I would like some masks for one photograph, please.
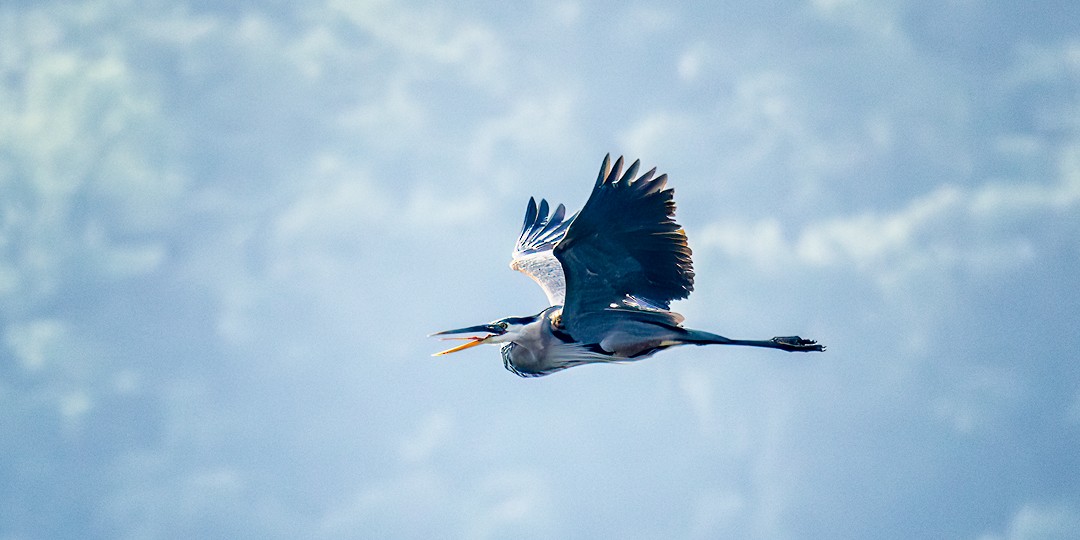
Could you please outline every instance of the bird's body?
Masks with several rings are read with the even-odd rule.
[[[484,343],[501,344],[505,368],[522,377],[542,376],[581,364],[638,360],[672,346],[720,344],[775,348],[790,351],[822,351],[825,347],[797,336],[758,341],[729,339],[712,333],[681,327],[683,317],[669,310],[670,301],[687,297],[694,287],[691,254],[683,231],[674,220],[673,190],[665,189],[666,175],[654,178],[655,169],[635,178],[640,163],[636,161],[621,175],[622,157],[613,166],[606,156],[594,189],[583,210],[567,219],[563,204],[550,213],[548,202],[530,199],[522,230],[512,256],[511,267],[532,277],[546,293],[550,306],[534,316],[504,318],[488,324],[441,332],[433,335],[462,334],[487,334],[483,336],[446,338],[466,340],[465,344],[436,354],[446,354]]]

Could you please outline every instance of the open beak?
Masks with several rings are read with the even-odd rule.
[[[445,331],[433,333],[428,337],[456,334],[475,334],[484,333],[484,336],[463,336],[443,337],[442,340],[464,340],[467,342],[446,350],[434,354],[431,356],[440,356],[460,351],[480,345],[484,343],[492,337],[505,333],[505,330],[498,326],[490,324],[480,325]]]

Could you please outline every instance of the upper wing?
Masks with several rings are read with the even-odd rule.
[[[538,208],[534,198],[530,198],[521,232],[512,255],[511,268],[523,272],[539,284],[544,291],[551,305],[560,305],[564,303],[566,285],[562,266],[552,253],[552,249],[564,236],[573,217],[565,218],[565,206],[560,204],[549,217],[549,203],[542,199]]]
[[[682,318],[668,310],[671,301],[687,297],[693,288],[694,272],[685,234],[674,220],[675,207],[672,188],[665,189],[666,175],[654,178],[655,168],[636,178],[640,162],[636,160],[621,177],[622,157],[611,167],[610,156],[606,156],[590,198],[553,251],[565,271],[566,297],[561,323],[579,340],[586,340],[602,331],[606,318],[628,310],[633,311],[636,318],[651,319],[677,325]]]

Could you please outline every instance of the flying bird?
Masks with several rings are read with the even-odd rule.
[[[693,289],[694,275],[686,234],[674,220],[675,206],[672,189],[666,187],[667,175],[655,176],[656,168],[636,177],[641,160],[636,160],[622,174],[622,156],[612,164],[609,155],[604,158],[596,183],[586,204],[576,215],[568,217],[562,203],[552,210],[547,201],[530,198],[510,266],[537,281],[551,305],[536,315],[504,318],[492,322],[432,334],[466,342],[433,356],[444,355],[484,344],[500,344],[505,368],[522,377],[542,376],[582,364],[633,361],[648,357],[659,351],[678,345],[735,345],[772,348],[788,351],[825,351],[825,346],[799,336],[777,337],[767,340],[740,340],[682,327],[683,317],[669,309],[671,301],[686,298]]]

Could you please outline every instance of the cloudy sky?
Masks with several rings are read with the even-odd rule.
[[[0,538],[469,538],[959,538],[982,540],[1080,537],[1080,13],[1074,2],[812,0],[772,3],[738,0],[689,8],[662,3],[304,1],[7,1],[0,13]],[[505,266],[529,195],[580,207],[606,152],[636,157],[670,175],[699,272],[695,294],[674,306],[695,327],[749,340],[796,333],[828,344],[824,355],[716,347],[674,349],[636,364],[587,366],[528,381],[506,372],[493,346],[435,359],[429,332],[542,310],[542,291]]]

